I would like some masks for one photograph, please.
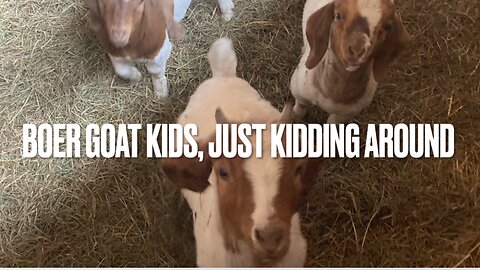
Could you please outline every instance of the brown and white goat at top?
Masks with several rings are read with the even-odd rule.
[[[304,48],[302,57],[298,66],[293,75],[291,83],[291,91],[296,100],[294,111],[297,116],[301,117],[305,115],[307,107],[311,104],[319,106],[329,114],[328,123],[340,123],[359,112],[370,104],[377,89],[377,82],[381,82],[384,77],[389,66],[412,38],[405,28],[392,0],[307,0],[304,10],[303,19]]]
[[[263,158],[252,157],[244,159],[238,157],[230,159],[223,157],[216,159],[206,158],[202,163],[195,159],[180,158],[162,160],[162,167],[168,178],[179,186],[193,213],[198,267],[292,266],[304,266],[307,244],[301,232],[299,215],[297,209],[304,186],[315,174],[316,169],[315,160],[303,159],[273,159],[270,154],[270,130],[263,132]],[[215,139],[215,124],[220,123],[265,123],[268,128],[270,123],[288,123],[293,116],[292,107],[288,105],[282,114],[261,97],[245,80],[235,77],[237,61],[231,41],[227,39],[220,39],[213,44],[208,56],[214,77],[202,83],[191,97],[185,110],[180,116],[177,122],[183,125],[193,123],[198,126],[199,134],[196,139],[200,149],[206,152],[207,143]],[[255,151],[255,136],[251,141]]]
[[[171,55],[172,47],[170,40],[183,38],[186,29],[179,22],[183,19],[190,4],[191,0],[85,0],[89,9],[88,18],[90,26],[94,31],[110,57],[116,73],[121,77],[135,82],[141,80],[142,76],[135,66],[135,62],[144,62],[148,71],[151,75],[156,96],[168,96],[167,80],[165,73],[167,62]],[[219,0],[224,19],[229,20],[232,16],[233,0]]]

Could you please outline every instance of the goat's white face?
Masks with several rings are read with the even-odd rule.
[[[135,28],[140,22],[142,18],[145,6],[145,0],[98,0],[98,6],[101,14],[105,21],[104,22],[111,42],[116,48],[121,48],[127,45],[131,35]]]
[[[354,70],[363,64],[379,58],[383,69],[395,58],[410,40],[410,35],[404,27],[399,15],[395,10],[395,6],[392,0],[335,0],[308,17],[306,33],[311,49],[311,53],[306,63],[308,68],[314,68],[322,58],[329,45],[336,56],[348,70]]]
[[[270,131],[266,130],[263,134],[263,158],[252,157],[245,159],[238,157],[230,159],[223,157],[207,160],[202,163],[194,160],[182,159],[168,159],[162,162],[162,167],[168,178],[181,187],[200,192],[208,186],[208,179],[212,170],[215,175],[218,195],[219,210],[225,233],[226,248],[235,253],[237,246],[237,241],[243,241],[249,246],[252,254],[258,264],[262,266],[272,266],[285,256],[290,244],[290,229],[293,216],[297,211],[304,186],[315,175],[316,163],[306,159],[272,159],[270,152]],[[288,114],[290,119],[292,113],[290,108],[283,114],[279,122],[284,124],[284,114]],[[256,139],[253,135],[250,140],[254,146]],[[228,121],[220,121],[220,123],[228,123]],[[206,145],[200,148],[206,149]]]

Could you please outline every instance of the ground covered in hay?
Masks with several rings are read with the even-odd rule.
[[[303,0],[237,0],[235,19],[229,23],[220,22],[214,2],[194,0],[187,18],[188,35],[185,41],[176,42],[168,73],[172,96],[163,100],[154,100],[150,80],[146,78],[139,84],[132,86],[116,77],[106,56],[86,26],[85,11],[81,1],[45,0],[0,0],[0,266],[193,266],[195,261],[191,219],[188,207],[171,184],[163,179],[157,159],[21,159],[22,123],[77,123],[84,127],[90,123],[171,123],[182,110],[197,85],[210,76],[205,55],[212,41],[221,36],[230,36],[234,41],[239,57],[239,73],[279,109],[290,97],[288,84],[301,50],[301,17]],[[350,160],[336,159],[323,162],[319,179],[312,188],[304,215],[304,230],[309,239],[308,266],[480,266],[480,67],[480,5],[478,1],[460,0],[433,1],[397,1],[407,27],[414,36],[413,44],[396,64],[387,83],[380,87],[372,105],[355,120],[363,126],[369,123],[453,123],[456,128],[456,156],[447,160]],[[318,109],[308,114],[308,122],[323,122],[327,116]]]

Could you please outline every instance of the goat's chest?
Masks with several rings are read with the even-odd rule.
[[[317,72],[318,75],[313,75],[311,81],[314,87],[320,90],[322,96],[331,100],[336,103],[349,104],[357,103],[365,94],[368,90],[370,79],[371,67],[362,72],[353,72],[345,76],[345,72],[330,64],[326,64],[320,71],[324,72]]]
[[[325,73],[320,76],[318,70],[308,70],[303,63],[306,59],[306,54],[303,59],[296,71],[292,79],[292,92],[296,98],[299,98],[305,102],[321,107],[322,109],[331,114],[339,113],[340,114],[356,114],[366,107],[370,104],[377,89],[377,84],[372,75],[356,80],[347,80],[343,77],[333,72],[331,74]]]

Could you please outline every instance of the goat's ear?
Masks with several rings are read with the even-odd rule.
[[[229,122],[228,120],[221,109],[219,108],[217,108],[215,112],[215,119],[217,124],[228,124]]]
[[[168,158],[162,161],[161,166],[168,179],[174,183],[177,187],[191,190],[195,192],[203,192],[209,185],[208,179],[212,170],[211,158],[205,158],[201,163],[197,158],[191,159],[184,157],[179,158]]]
[[[395,12],[394,18],[393,20],[391,29],[386,38],[384,42],[376,53],[374,57],[374,63],[373,67],[374,79],[378,82],[382,81],[385,76],[389,66],[401,52],[411,40],[411,35],[406,29],[402,21],[399,13]]]
[[[334,15],[334,4],[330,3],[320,9],[314,13],[308,18],[306,28],[306,35],[310,48],[310,53],[307,59],[306,63],[306,67],[309,69],[315,68],[322,59],[326,52],[328,48],[331,25],[333,21]]]

